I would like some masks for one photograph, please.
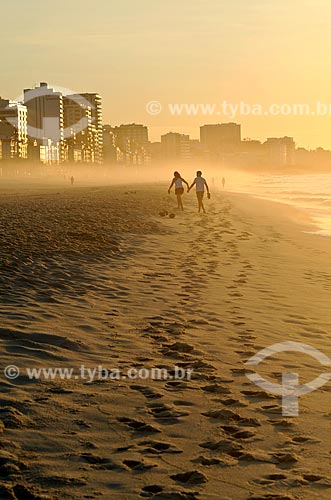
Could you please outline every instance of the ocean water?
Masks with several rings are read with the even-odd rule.
[[[310,175],[270,176],[258,176],[246,179],[242,183],[239,181],[234,190],[238,192],[243,192],[251,194],[257,197],[272,200],[293,206],[308,215],[314,224],[319,229],[310,231],[314,234],[331,237],[331,174]]]

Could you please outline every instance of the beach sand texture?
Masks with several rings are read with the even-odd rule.
[[[305,343],[330,356],[331,296],[330,239],[304,233],[305,227],[297,223],[295,211],[278,204],[229,193],[213,193],[211,201],[206,201],[207,215],[197,213],[194,193],[184,196],[185,212],[173,219],[158,216],[161,210],[174,211],[175,197],[167,195],[165,186],[123,186],[97,188],[6,190],[0,196],[0,263],[1,281],[0,368],[14,364],[22,373],[15,381],[0,375],[0,500],[135,499],[307,500],[331,498],[330,446],[331,418],[331,382],[299,399],[299,417],[282,417],[281,398],[257,387],[246,376],[245,362],[262,348],[287,340]],[[173,375],[175,366],[193,369],[191,380],[97,379],[91,383],[78,377],[70,380],[30,380],[24,369],[36,367],[72,367],[78,370],[81,365],[126,371],[131,368],[163,368]],[[329,370],[309,355],[287,352],[273,356],[256,367],[256,371],[277,384],[285,372],[297,372],[302,384]]]

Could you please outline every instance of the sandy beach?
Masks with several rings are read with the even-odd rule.
[[[301,385],[330,370],[306,353],[286,352],[275,355],[251,370],[244,363],[263,348],[285,341],[302,342],[330,356],[331,239],[309,234],[311,226],[298,212],[283,205],[227,192],[215,192],[206,204],[207,214],[197,214],[195,194],[184,195],[185,212],[176,212],[174,195],[168,197],[166,185],[79,188],[9,188],[0,192],[0,270],[1,274],[0,377],[0,500],[116,499],[203,500],[306,500],[330,498],[331,382],[299,399],[299,416],[282,416],[281,397],[262,390],[246,377],[246,373],[255,371],[274,383],[280,384],[284,373],[297,372]],[[29,376],[32,368],[66,368],[74,370],[68,379]],[[12,364],[21,371],[16,377],[4,377],[3,369]],[[151,379],[154,369],[166,370],[167,379]],[[174,219],[158,216],[161,210],[177,213]]]

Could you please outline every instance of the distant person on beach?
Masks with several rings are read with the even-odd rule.
[[[74,184],[74,178],[72,175],[70,180],[72,187]]]
[[[226,180],[225,182],[225,177],[222,178],[222,182],[223,190],[225,188],[225,184]]]
[[[198,170],[196,174],[197,176],[190,187],[189,186],[189,191],[191,190],[194,185],[196,185],[196,194],[198,201],[198,210],[200,213],[201,209],[204,213],[206,213],[203,202],[204,193],[205,187],[206,187],[208,198],[210,198],[210,193],[208,185],[206,181],[202,176],[202,172]]]
[[[175,171],[174,173],[174,177],[170,186],[168,190],[169,195],[174,184],[175,186],[175,193],[177,198],[178,208],[179,209],[183,210],[182,196],[184,192],[183,183],[187,185],[188,192],[189,190],[189,185],[187,181],[183,179],[179,173],[179,172]]]

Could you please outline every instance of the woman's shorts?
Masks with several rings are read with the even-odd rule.
[[[178,195],[182,195],[184,193],[184,189],[183,187],[181,188],[176,188],[175,190],[175,194]]]
[[[197,191],[196,193],[198,200],[202,200],[204,196],[204,191]]]

